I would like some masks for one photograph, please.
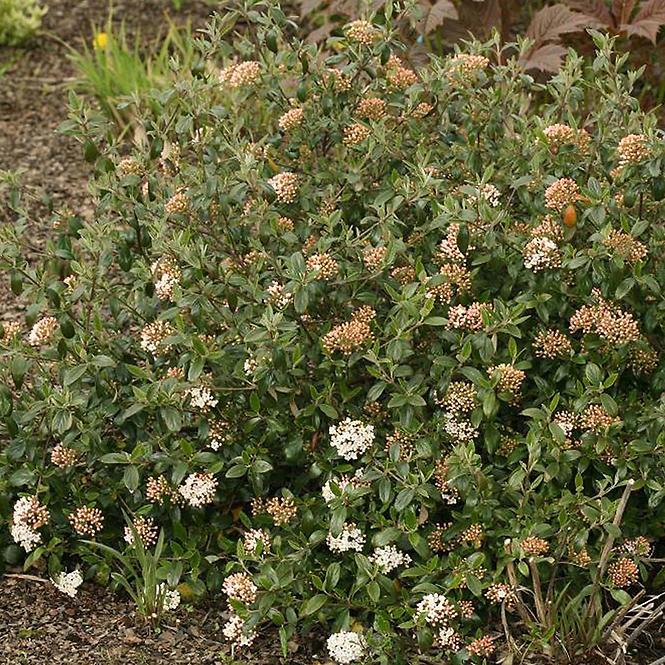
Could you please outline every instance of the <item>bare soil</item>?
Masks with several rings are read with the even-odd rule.
[[[0,665],[93,665],[155,665],[167,663],[181,665],[230,665],[240,662],[248,662],[252,665],[312,665],[317,662],[314,652],[323,650],[320,641],[292,641],[289,645],[289,655],[285,661],[280,658],[279,636],[273,632],[259,637],[248,652],[249,661],[240,654],[232,660],[228,643],[223,639],[222,628],[227,618],[224,605],[199,607],[184,605],[172,613],[159,631],[152,630],[140,622],[129,602],[108,590],[88,584],[82,586],[76,598],[71,599],[59,592],[46,580],[7,577],[0,581]]]

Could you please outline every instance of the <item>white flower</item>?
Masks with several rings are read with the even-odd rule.
[[[444,415],[444,421],[443,428],[447,435],[451,437],[455,443],[465,443],[472,442],[478,435],[478,431],[469,420],[464,419],[458,420],[453,417],[453,415],[448,413]]]
[[[203,473],[191,473],[179,488],[179,492],[192,507],[200,507],[213,502],[218,482],[211,474]]]
[[[58,576],[52,580],[53,585],[61,592],[73,598],[77,595],[78,589],[83,582],[83,578],[81,574],[77,569],[69,573],[60,572]]]
[[[29,333],[28,344],[32,346],[37,346],[46,342],[55,332],[58,326],[57,318],[50,316],[43,318],[36,322]]]
[[[500,193],[498,189],[494,185],[490,183],[486,183],[480,188],[479,193],[492,207],[496,207],[498,205],[500,198]]]
[[[273,280],[267,289],[268,295],[268,300],[279,308],[284,308],[288,306],[293,299],[293,294],[285,292],[285,287],[278,282]]]
[[[255,554],[259,543],[262,543],[262,553],[265,554],[270,551],[271,543],[270,534],[264,529],[251,529],[244,534],[243,547],[246,553],[251,554]]]
[[[390,572],[401,565],[408,565],[411,561],[411,557],[398,549],[392,545],[388,545],[382,547],[376,548],[369,559],[378,567],[380,571],[386,574]]]
[[[339,631],[341,632],[331,634],[327,641],[327,649],[332,659],[343,665],[357,661],[363,658],[366,648],[366,643],[362,635],[358,633],[347,631]]]
[[[322,495],[327,504],[329,503],[338,496],[333,492],[332,485],[336,485],[343,494],[347,488],[352,489],[361,486],[362,482],[361,480],[364,473],[362,469],[357,469],[352,477],[345,475],[337,477],[333,477],[327,480],[322,487]]]
[[[245,361],[243,367],[244,373],[248,376],[252,376],[256,371],[258,367],[258,361],[254,357],[250,355]]]
[[[557,245],[550,238],[544,237],[538,237],[531,240],[525,247],[523,253],[525,267],[535,272],[538,272],[548,268],[558,268],[561,264],[561,259]]]
[[[176,590],[172,590],[168,589],[165,583],[158,584],[156,589],[158,597],[162,596],[162,609],[165,611],[173,611],[177,609],[181,601],[180,593]]]
[[[489,206],[495,207],[499,204],[500,198],[500,192],[492,183],[487,183],[478,187],[476,195],[470,195],[467,202],[471,205],[475,205],[478,200],[484,200]]]
[[[214,398],[212,392],[207,387],[201,386],[196,386],[188,390],[188,394],[190,398],[190,406],[199,410],[205,412],[213,408],[218,404],[218,400]]]
[[[332,552],[341,553],[346,552],[350,550],[361,551],[366,540],[365,535],[358,529],[354,523],[348,523],[343,526],[341,533],[336,537],[331,533],[328,534],[327,541],[328,546]]]
[[[424,617],[425,622],[431,625],[446,624],[458,614],[453,604],[442,594],[436,593],[431,593],[424,596],[418,604],[416,608],[416,614],[419,618]]]
[[[340,456],[347,460],[352,460],[356,459],[364,453],[374,442],[374,427],[370,424],[367,425],[360,421],[347,418],[337,425],[333,425],[329,428],[329,432],[331,439],[331,444],[337,451]]]
[[[28,519],[34,501],[32,497],[20,497],[14,505],[13,514],[13,520],[15,523],[20,522],[24,522]]]
[[[18,544],[27,552],[31,552],[41,541],[41,535],[36,531],[24,523],[20,522],[13,522],[11,529],[11,535],[13,540]]]
[[[14,505],[10,531],[13,540],[22,547],[26,552],[30,552],[42,541],[37,529],[47,524],[49,517],[48,512],[44,506],[42,506],[37,498],[33,497],[22,497],[18,499]]]
[[[256,631],[247,632],[244,631],[244,622],[242,618],[235,614],[231,614],[231,615],[227,622],[224,626],[222,632],[226,639],[232,642],[238,647],[245,647],[251,645],[256,637]]]

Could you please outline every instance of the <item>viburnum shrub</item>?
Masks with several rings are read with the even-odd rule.
[[[275,623],[284,651],[295,632],[321,634],[335,662],[418,662],[414,651],[476,662],[525,643],[537,661],[601,643],[608,625],[643,583],[658,586],[649,559],[664,527],[665,419],[663,352],[664,144],[654,115],[642,113],[630,92],[640,73],[624,73],[610,41],[596,32],[597,57],[587,65],[571,51],[561,72],[545,85],[534,82],[517,64],[523,45],[468,44],[466,50],[412,70],[391,35],[392,11],[351,24],[322,51],[297,39],[297,27],[275,6],[245,7],[218,17],[198,44],[208,66],[155,93],[131,151],[110,141],[111,132],[100,118],[85,110],[68,124],[96,165],[94,217],[88,222],[64,210],[56,215],[52,241],[42,262],[26,260],[28,202],[15,191],[7,198],[16,223],[2,227],[2,256],[14,289],[29,302],[24,321],[4,325],[1,406],[3,445],[0,466],[6,561],[15,562],[29,550],[28,564],[85,563],[86,575],[104,577],[98,551],[87,540],[130,551],[137,536],[151,549],[161,528],[166,541],[155,577],[228,602],[231,614],[223,634],[237,646],[249,648],[256,633]],[[123,512],[133,514],[134,528],[125,528]]]

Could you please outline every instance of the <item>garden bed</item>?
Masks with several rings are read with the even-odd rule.
[[[54,665],[155,665],[163,663],[206,665],[230,665],[234,662],[231,657],[228,642],[224,641],[221,632],[227,613],[222,605],[198,607],[189,606],[176,614],[157,632],[137,623],[134,607],[120,596],[106,589],[88,584],[82,588],[74,601],[68,601],[44,579],[21,576],[10,576],[0,582],[0,663],[16,665],[42,665],[45,658]],[[285,662],[279,654],[279,636],[275,633],[261,636],[241,662],[251,665],[270,665],[287,662],[291,665],[332,665],[325,655],[323,639],[293,640],[289,643],[290,653]],[[645,635],[630,654],[626,665],[647,665],[665,654],[665,622]],[[607,662],[600,657],[593,661],[575,665],[601,665]],[[430,665],[438,661],[427,660]]]
[[[221,630],[226,617],[223,605],[198,608],[188,606],[171,617],[157,633],[137,623],[133,606],[118,595],[100,587],[85,585],[79,592],[75,600],[69,601],[45,580],[7,577],[0,582],[0,663],[20,665],[42,664],[46,659],[54,665],[148,665],[166,663],[207,665],[232,663],[229,645],[222,637]],[[270,665],[282,662],[279,656],[279,636],[273,634],[264,636],[253,645],[250,663]],[[310,665],[315,662],[313,650],[321,644],[292,641],[289,645],[291,651],[288,659],[289,665]]]

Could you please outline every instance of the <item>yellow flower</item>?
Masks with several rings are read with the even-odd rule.
[[[93,42],[93,47],[96,49],[105,49],[108,44],[108,36],[106,32],[100,32],[95,35]]]

